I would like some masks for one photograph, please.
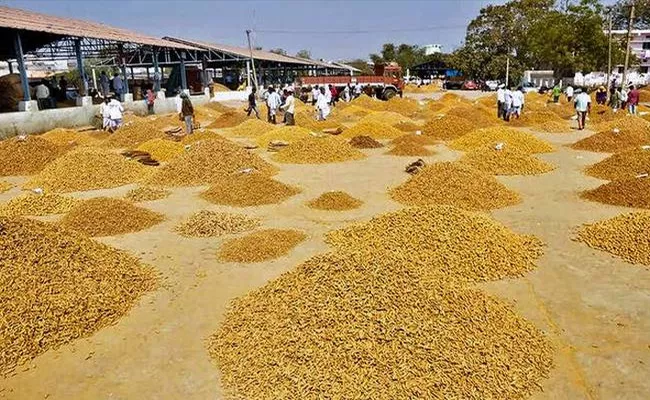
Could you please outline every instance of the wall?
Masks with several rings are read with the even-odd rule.
[[[0,113],[0,139],[3,139],[21,134],[27,134],[42,133],[58,127],[64,127],[71,128],[92,125],[94,117],[98,114],[99,105],[82,107],[75,107],[28,112]],[[157,99],[154,108],[156,114],[163,114],[176,112],[176,98],[168,98],[166,99]],[[131,111],[137,114],[146,114],[147,110],[146,104],[142,101],[124,102],[123,104],[126,111]],[[208,96],[192,96],[191,99],[194,105],[200,105],[208,102]]]

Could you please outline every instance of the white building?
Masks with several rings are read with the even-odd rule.
[[[76,67],[76,62],[74,62],[72,66],[66,61],[41,61],[35,60],[33,56],[27,55],[25,58],[25,64],[27,71],[28,78],[44,78],[59,73],[68,71],[72,68]],[[10,73],[9,63],[5,62],[0,62],[0,76],[2,76]],[[17,61],[12,61],[12,66],[11,71],[14,73],[18,73]]]
[[[646,73],[650,72],[650,29],[645,30],[633,30],[630,45],[631,53],[635,55],[639,60],[639,73]],[[615,30],[611,32],[615,36],[624,38],[627,34],[627,30]],[[622,66],[620,66],[621,70],[622,73]]]
[[[438,53],[442,53],[442,50],[443,46],[439,44],[428,44],[430,45],[425,45],[424,48],[425,54],[426,56]]]

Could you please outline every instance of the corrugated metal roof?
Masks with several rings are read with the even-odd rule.
[[[99,23],[69,18],[62,18],[20,9],[0,6],[0,28],[15,29],[36,32],[41,32],[69,37],[83,37],[108,40],[127,43],[192,50],[199,50],[192,47],[122,29],[113,27]]]
[[[228,45],[204,42],[202,41],[176,38],[172,37],[164,37],[163,39],[175,42],[210,50],[226,53],[244,58],[250,58],[250,51],[246,48]],[[312,64],[299,59],[261,50],[253,50],[253,57],[256,59],[281,63],[289,63],[306,65]]]
[[[336,69],[340,69],[341,67],[331,64],[315,60],[306,59],[292,56],[278,54],[262,50],[253,50],[253,58],[257,60],[261,60],[273,62],[316,66]],[[248,48],[234,46],[221,44],[211,43],[195,40],[183,39],[171,37],[163,37],[167,40],[214,51],[226,53],[244,58],[250,58],[250,52]]]

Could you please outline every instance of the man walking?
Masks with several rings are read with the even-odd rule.
[[[505,89],[504,100],[504,120],[507,122],[511,121],[510,120],[510,116],[512,112],[513,108],[513,93],[514,92],[507,88]]]
[[[562,92],[561,87],[559,82],[553,87],[552,92],[553,103],[558,103],[559,101],[560,96]]]
[[[256,94],[257,88],[253,87],[248,97],[248,101],[247,116],[251,116],[251,112],[255,112],[257,119],[260,119],[259,112],[257,108],[256,101]]]
[[[281,99],[279,95],[271,85],[268,90],[269,95],[267,99],[268,115],[268,122],[273,123],[271,124],[276,124],[276,115],[279,108],[281,104]]]
[[[591,99],[588,93],[581,91],[583,90],[579,88],[575,91],[577,95],[575,99],[575,108],[577,113],[578,125],[578,130],[584,130],[587,115],[590,113],[591,105]]]
[[[109,92],[110,86],[110,82],[108,77],[105,71],[102,71],[100,75],[100,86],[101,94],[103,98],[107,98]]]
[[[504,88],[505,86],[504,84],[500,84],[496,93],[497,95],[497,116],[499,119],[502,118],[504,112],[505,102],[505,92]]]
[[[329,103],[325,94],[325,87],[321,87],[321,92],[318,98],[316,105],[316,109],[318,113],[318,120],[326,120],[327,116],[329,115],[330,111]]]
[[[569,84],[565,90],[565,93],[567,98],[567,102],[571,103],[574,95],[574,88],[570,85]]]
[[[115,72],[112,82],[113,89],[117,98],[119,101],[123,101],[124,85],[122,80],[119,74]]]
[[[285,122],[287,126],[291,126],[295,125],[295,117],[294,119],[295,111],[295,99],[293,95],[293,88],[289,87],[283,91],[286,97],[284,105],[281,106],[282,109],[285,110]]]
[[[512,102],[512,106],[511,115],[514,115],[516,119],[519,119],[521,114],[521,110],[523,105],[524,97],[522,91],[518,90],[517,89],[513,87],[511,91]]]
[[[640,94],[638,90],[634,85],[630,85],[630,90],[627,95],[627,98],[628,110],[630,114],[635,115],[637,114],[637,107],[639,102],[639,98]]]
[[[316,103],[320,94],[319,88],[318,85],[316,85],[312,87],[311,95],[312,93],[312,106],[315,106]]]

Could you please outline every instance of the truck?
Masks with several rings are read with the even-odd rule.
[[[364,89],[369,86],[372,90],[374,95],[379,99],[388,100],[398,94],[401,94],[404,87],[404,83],[402,77],[402,68],[396,63],[391,63],[387,64],[376,64],[374,69],[375,75],[347,76],[307,76],[298,78],[298,84],[302,90],[308,86],[325,86],[332,85],[340,92],[348,85],[354,87],[357,83],[362,85]]]

